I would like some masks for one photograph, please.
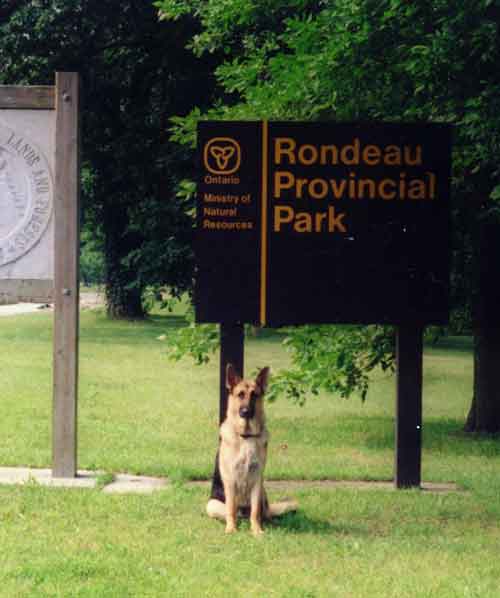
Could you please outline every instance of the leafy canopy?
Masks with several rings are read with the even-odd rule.
[[[194,147],[196,122],[202,117],[224,119],[353,120],[428,121],[453,123],[455,132],[453,166],[453,214],[455,223],[452,279],[455,322],[467,327],[475,277],[473,256],[478,221],[485,218],[498,219],[500,192],[500,69],[499,0],[424,0],[412,3],[401,0],[256,1],[234,0],[160,0],[156,4],[163,19],[178,20],[196,18],[202,31],[190,38],[189,47],[197,56],[219,53],[224,57],[215,72],[222,91],[219,101],[203,113],[199,110],[174,121],[173,139]],[[379,364],[389,368],[393,358],[392,331],[375,326],[366,328],[312,327],[288,330],[286,344],[292,349],[293,367],[277,382],[282,392],[303,398],[305,389],[337,391],[345,397],[356,388],[366,395],[368,371]]]

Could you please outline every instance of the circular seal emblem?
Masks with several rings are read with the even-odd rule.
[[[39,241],[47,227],[51,217],[53,208],[53,187],[52,176],[48,162],[40,149],[24,136],[4,125],[0,121],[0,267],[17,260],[31,250]]]

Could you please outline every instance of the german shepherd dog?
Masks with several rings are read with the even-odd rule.
[[[269,436],[265,423],[263,397],[267,387],[269,375],[269,367],[263,368],[258,374],[255,380],[242,379],[230,363],[226,372],[226,385],[228,392],[228,401],[226,417],[220,427],[220,440],[212,489],[211,497],[207,505],[208,515],[226,522],[226,533],[236,532],[238,514],[244,517],[250,517],[251,532],[255,535],[263,534],[262,521],[297,509],[297,505],[293,500],[269,504],[263,484],[263,475],[266,463]]]

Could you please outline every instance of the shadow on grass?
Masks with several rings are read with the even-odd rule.
[[[316,447],[320,450],[334,450],[339,447],[346,448],[365,449],[376,452],[393,450],[395,442],[394,418],[390,416],[374,416],[338,415],[334,418],[311,418],[306,421],[283,418],[273,424],[273,431],[283,439],[290,438],[297,444],[306,444],[309,448]],[[472,436],[463,432],[463,420],[448,418],[423,422],[423,451],[439,453],[445,456],[477,456],[495,458],[500,456],[500,437],[491,437]]]
[[[440,453],[447,456],[477,456],[495,458],[500,456],[500,437],[472,436],[463,431],[464,422],[460,420],[447,419],[437,421],[423,422],[423,429],[422,445],[424,451]],[[394,423],[391,418],[383,417],[370,417],[370,426],[373,426],[373,431],[367,433],[364,444],[367,448],[375,450],[394,448]]]
[[[288,513],[280,517],[272,519],[267,525],[275,529],[284,530],[295,533],[311,533],[318,534],[333,533],[334,529],[331,523],[327,520],[313,519],[309,517],[303,512],[299,511]]]
[[[310,517],[300,510],[293,513],[288,513],[267,523],[267,526],[273,529],[286,531],[287,533],[298,534],[338,535],[361,536],[366,536],[370,533],[367,528],[361,525],[351,524],[347,525],[343,524],[335,524],[326,519],[318,519]]]
[[[426,343],[426,349],[434,350],[451,350],[455,352],[469,353],[473,352],[473,336],[445,336],[440,338],[434,343]]]
[[[171,329],[177,329],[187,325],[188,323],[184,316],[178,315],[168,314],[163,315],[156,315],[148,316],[145,322],[150,325],[156,328],[160,327],[166,330]]]
[[[264,328],[259,328],[256,334],[247,333],[245,338],[246,342],[255,342],[257,343],[261,341],[268,343],[281,343],[285,337],[285,333],[280,329]]]

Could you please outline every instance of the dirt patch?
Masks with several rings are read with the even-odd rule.
[[[359,490],[387,490],[391,491],[396,489],[393,481],[367,481],[345,480],[318,480],[314,481],[308,480],[268,480],[264,483],[269,490],[286,491],[300,489],[338,489],[345,488]],[[420,488],[422,491],[435,493],[464,492],[456,483],[441,483],[423,482]],[[206,480],[189,482],[187,486],[198,487],[210,487],[211,481]]]

